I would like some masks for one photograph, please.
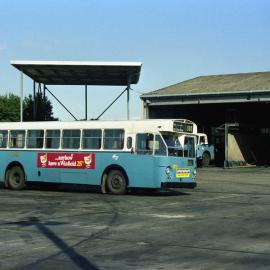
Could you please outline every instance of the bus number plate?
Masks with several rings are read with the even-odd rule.
[[[190,170],[188,169],[177,169],[176,172],[176,178],[185,178],[190,177]]]

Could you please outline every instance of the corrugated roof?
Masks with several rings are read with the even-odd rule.
[[[198,77],[188,80],[154,91],[144,94],[140,97],[153,96],[162,96],[188,94],[196,94],[200,95],[204,94],[217,93],[240,92],[262,90],[266,90],[270,91],[270,72],[257,72],[253,73],[242,73],[236,74],[220,75],[202,76]]]

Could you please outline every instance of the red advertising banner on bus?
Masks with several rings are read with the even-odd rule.
[[[95,169],[95,154],[91,153],[69,153],[55,152],[53,153],[38,153],[37,160],[37,164],[38,168],[57,168],[76,169]]]

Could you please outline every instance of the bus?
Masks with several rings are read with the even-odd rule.
[[[163,119],[159,120],[100,121],[98,120],[65,122],[60,121],[42,122],[0,122],[0,180],[5,186],[15,190],[23,189],[30,182],[83,184],[99,186],[103,193],[118,194],[125,194],[129,189],[136,188],[160,189],[168,187],[181,187],[194,188],[196,184],[196,141],[194,132],[197,128],[196,124],[186,119]]]

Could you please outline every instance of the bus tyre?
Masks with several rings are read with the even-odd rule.
[[[14,166],[8,171],[7,176],[7,181],[9,188],[13,189],[14,190],[20,190],[24,188],[25,186],[25,175],[23,169],[19,166]]]
[[[204,152],[202,158],[202,162],[201,163],[202,167],[206,167],[209,166],[210,162],[210,155],[208,153]]]
[[[126,178],[123,173],[119,170],[111,170],[108,175],[106,183],[107,191],[112,194],[119,195],[127,194],[126,193],[127,189],[127,185]]]

